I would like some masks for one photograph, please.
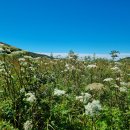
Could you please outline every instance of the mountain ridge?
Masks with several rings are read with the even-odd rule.
[[[38,57],[51,58],[50,56],[44,54],[40,54],[28,51],[23,50],[19,48],[12,46],[9,44],[2,42],[0,42],[0,52],[1,50],[0,54],[2,52],[3,53],[10,54],[16,52],[20,51],[18,52],[22,51],[20,52],[24,51],[26,54],[27,55],[31,56],[35,58]]]

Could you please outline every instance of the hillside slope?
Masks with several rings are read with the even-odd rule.
[[[1,42],[0,43],[0,53],[11,54],[19,52],[24,52],[26,55],[34,57],[40,57],[51,58],[49,56],[42,54],[38,54],[33,52],[25,51],[19,48],[11,46],[11,45]]]

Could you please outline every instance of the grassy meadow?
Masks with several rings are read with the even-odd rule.
[[[21,51],[17,51],[9,54],[3,53],[0,54],[0,130],[130,130],[130,62],[126,60],[115,61],[113,56],[113,60],[86,57],[84,60],[79,60],[77,56],[73,53],[68,54],[68,57],[62,59],[38,57],[33,58],[33,57],[26,55],[26,53]]]

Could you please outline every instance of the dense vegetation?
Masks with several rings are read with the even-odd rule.
[[[67,58],[63,59],[55,59],[43,58],[39,57],[35,58],[25,55],[25,53],[21,52],[6,54],[8,53],[3,53],[1,48],[0,61],[0,130],[129,130],[130,128],[130,62],[126,61],[115,62],[114,59],[112,60],[89,58],[85,58],[85,60],[78,60],[78,58],[74,53],[70,53]]]

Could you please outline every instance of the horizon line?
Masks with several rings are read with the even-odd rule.
[[[97,58],[104,58],[111,59],[111,55],[107,53],[75,53],[76,55],[82,58],[84,58],[86,56],[90,56],[91,57],[95,56]],[[54,53],[50,52],[51,53],[45,52],[35,52],[39,54],[44,54],[50,56],[51,54],[55,57],[67,57],[68,55],[68,53],[64,53],[63,51],[63,53],[55,52]],[[130,57],[130,53],[120,53],[120,55],[119,53],[117,58],[121,58]]]

